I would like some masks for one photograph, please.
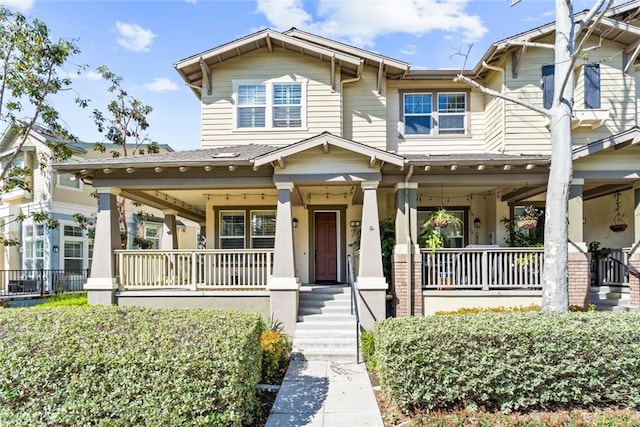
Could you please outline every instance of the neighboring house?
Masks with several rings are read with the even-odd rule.
[[[90,196],[94,189],[73,175],[63,172],[55,172],[51,166],[40,168],[40,160],[43,156],[48,157],[51,153],[47,142],[56,138],[40,126],[35,125],[14,164],[29,167],[32,172],[30,179],[31,191],[16,190],[3,194],[0,215],[2,230],[6,239],[17,239],[21,245],[4,247],[0,259],[0,270],[5,272],[0,283],[0,292],[7,291],[9,281],[39,276],[38,270],[44,270],[43,286],[50,289],[56,285],[49,276],[53,270],[57,275],[65,273],[85,277],[92,266],[93,240],[89,232],[74,219],[74,214],[79,214],[91,220],[97,213],[97,198]],[[128,246],[134,248],[134,236],[146,237],[157,249],[158,245],[157,236],[161,234],[163,222],[153,215],[163,215],[160,211],[142,206],[136,206],[130,201],[126,201],[125,208],[129,235]],[[109,152],[103,153],[94,150],[94,143],[73,142],[68,144],[72,154],[70,161],[84,161],[112,156]],[[15,151],[22,138],[11,125],[0,139],[0,161],[5,162]],[[178,236],[182,248],[196,248],[198,225],[191,222],[188,228],[180,221]],[[49,228],[46,224],[34,222],[33,213],[44,212],[59,222],[58,228]],[[160,146],[161,152],[173,152],[169,146]],[[19,215],[25,215],[25,220],[13,221]],[[141,218],[139,211],[146,213]],[[81,290],[83,282],[77,284]]]
[[[138,303],[158,304],[155,295],[172,305],[225,305],[257,309],[281,319],[290,331],[295,319],[299,284],[346,282],[354,228],[361,230],[359,260],[355,273],[365,327],[385,316],[385,292],[392,290],[399,315],[425,314],[466,305],[503,305],[541,303],[542,248],[505,248],[509,234],[503,218],[515,218],[529,205],[543,210],[550,162],[549,124],[542,114],[482,93],[454,80],[457,71],[412,70],[407,63],[294,29],[282,33],[266,29],[176,62],[175,67],[201,104],[201,149],[127,159],[90,160],[60,165],[58,169],[92,183],[101,197],[94,257],[109,260],[93,271],[87,285],[92,303]],[[640,241],[640,191],[638,107],[638,47],[640,43],[639,0],[614,7],[591,35],[587,59],[575,65],[576,93],[573,123],[574,177],[570,197],[570,304],[586,305],[590,278],[587,244],[594,241],[621,251]],[[553,50],[519,46],[511,41],[553,42],[553,23],[492,44],[476,67],[463,73],[485,85],[543,106],[552,92]],[[168,223],[175,214],[206,225],[206,249],[161,260],[139,251],[118,251],[114,202],[117,194],[169,212]],[[418,247],[425,219],[442,206],[461,219],[461,227],[446,230],[448,248],[433,251]],[[392,284],[383,275],[378,221],[391,217],[396,226]],[[128,292],[152,288],[183,288],[170,294]],[[615,234],[608,228],[623,215],[629,227]],[[639,306],[637,283],[632,281],[632,305]],[[640,255],[629,249],[630,264],[639,265]],[[528,237],[535,232],[515,228]],[[143,271],[162,271],[144,277]],[[228,290],[246,289],[242,295]]]

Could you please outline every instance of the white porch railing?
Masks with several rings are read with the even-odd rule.
[[[542,289],[543,248],[466,248],[464,249],[439,249],[434,253],[430,250],[422,250],[423,264],[423,288],[444,290],[455,289],[481,289],[485,290],[498,289]]]
[[[123,289],[174,288],[199,289],[264,289],[272,273],[273,257],[273,250],[214,250],[115,250],[117,258],[117,274]]]
[[[603,259],[598,260],[596,268],[596,285],[621,284],[628,284],[629,280],[629,268],[629,256],[632,248],[623,248],[621,249],[612,249],[610,255]]]

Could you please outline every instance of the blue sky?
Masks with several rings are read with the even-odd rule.
[[[109,100],[106,83],[96,78],[95,68],[103,64],[124,78],[123,85],[132,95],[155,108],[149,117],[148,135],[151,139],[179,150],[199,148],[199,102],[191,90],[184,85],[172,65],[179,60],[267,27],[282,31],[294,27],[359,46],[412,64],[412,69],[462,68],[463,58],[454,54],[474,43],[466,68],[472,68],[492,42],[554,20],[554,0],[525,0],[511,8],[511,0],[174,0],[103,1],[85,0],[4,0],[3,4],[32,18],[38,18],[48,25],[54,38],[74,39],[82,52],[72,60],[66,70],[74,75],[75,65],[87,64],[88,68],[81,76],[74,76],[74,92],[56,99],[55,103],[69,129],[83,141],[94,142],[102,139],[89,116],[94,107],[104,111]],[[89,108],[82,110],[71,102],[76,96],[91,99]],[[588,8],[596,1],[576,0],[573,7],[577,11]]]

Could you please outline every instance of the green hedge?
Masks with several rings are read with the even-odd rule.
[[[88,298],[86,292],[79,293],[64,293],[52,296],[47,299],[44,303],[33,306],[39,309],[43,308],[52,307],[68,307],[72,306],[77,307],[88,307]]]
[[[259,403],[254,392],[261,375],[260,335],[264,327],[258,315],[216,310],[170,310],[106,307],[91,307],[82,309],[66,308],[0,310],[0,425],[22,426],[47,425],[64,426],[89,425],[128,426],[139,425],[251,425],[258,413]]]
[[[640,408],[640,315],[636,313],[563,313],[521,312],[517,313],[483,313],[471,315],[387,319],[376,326],[376,353],[379,377],[388,394],[403,410],[469,407],[481,407],[506,411],[529,409],[549,409],[572,407],[616,406]]]

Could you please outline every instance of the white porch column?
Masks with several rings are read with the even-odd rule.
[[[177,231],[176,218],[177,212],[173,210],[163,210],[164,218],[161,240],[160,245],[160,249],[167,250],[178,249],[178,236]]]
[[[84,287],[88,294],[89,305],[110,305],[114,303],[114,292],[118,287],[115,268],[115,256],[113,251],[121,248],[121,240],[116,196],[120,193],[118,189],[112,188],[98,188],[98,211],[96,220],[93,259],[91,274]]]
[[[583,208],[583,193],[584,179],[580,179],[574,178],[570,184],[568,206],[568,215],[569,219],[568,230],[568,287],[569,305],[574,305],[582,307],[586,307],[589,303],[590,270],[589,257],[587,247],[584,241]]]
[[[363,195],[363,210],[361,224],[361,239],[358,276],[356,282],[358,293],[360,321],[363,327],[368,330],[373,330],[375,322],[386,318],[386,296],[387,284],[383,272],[378,210],[377,193],[378,181],[366,181],[362,183]]]
[[[274,247],[273,270],[267,287],[270,292],[270,304],[272,317],[281,322],[287,335],[293,336],[297,318],[299,282],[295,274],[295,268],[291,206],[291,192],[294,188],[292,183],[275,183],[278,191],[278,198],[276,216],[276,231]]]

